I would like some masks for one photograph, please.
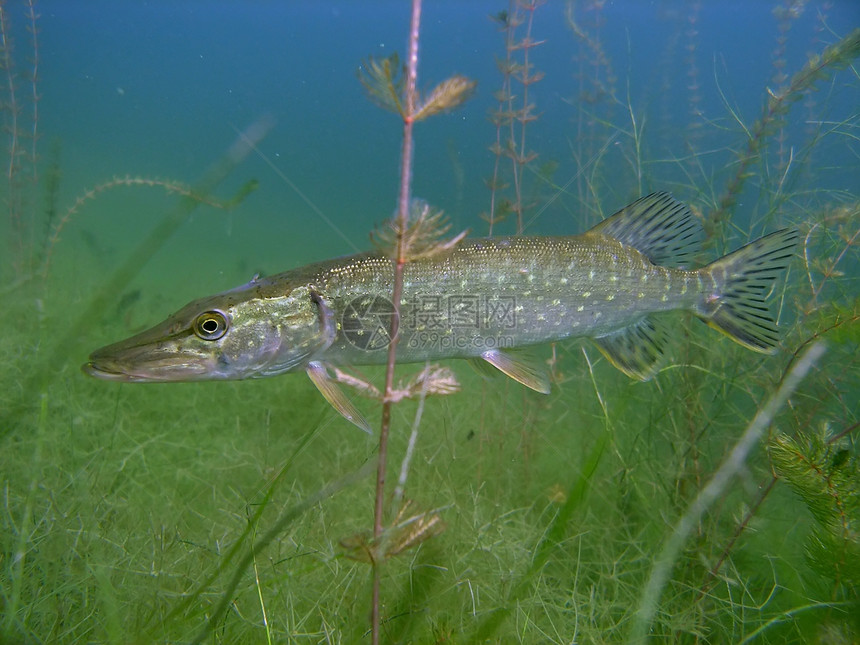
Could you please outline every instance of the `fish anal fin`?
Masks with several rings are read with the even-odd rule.
[[[535,391],[545,394],[550,393],[550,380],[547,372],[538,362],[527,356],[498,349],[494,349],[481,353],[481,358],[511,378]]]
[[[665,192],[655,192],[630,204],[591,229],[589,233],[599,233],[613,238],[640,251],[654,264],[669,267],[685,267],[690,265],[701,251],[703,232],[702,224],[693,214],[689,207]]]
[[[649,380],[657,371],[664,354],[665,343],[668,335],[662,323],[650,315],[631,325],[605,336],[593,339],[597,346],[607,359],[617,368],[629,376],[644,381]]]
[[[310,361],[306,368],[307,373],[313,383],[328,402],[346,419],[367,433],[372,434],[370,425],[357,408],[349,399],[339,386],[337,382],[329,376],[326,366],[318,361]]]

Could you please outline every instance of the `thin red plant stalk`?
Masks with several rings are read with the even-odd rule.
[[[403,114],[403,133],[400,188],[398,204],[396,255],[392,303],[394,310],[386,368],[385,385],[379,443],[374,518],[374,537],[379,538],[383,532],[384,520],[384,493],[386,477],[388,437],[390,428],[392,403],[391,396],[393,388],[400,306],[403,283],[404,268],[407,260],[404,236],[408,224],[411,190],[413,150],[413,132],[416,96],[421,0],[412,0],[412,5]],[[371,619],[372,643],[378,645],[380,634],[380,562],[374,562]]]

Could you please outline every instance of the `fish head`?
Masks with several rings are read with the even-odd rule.
[[[322,296],[309,285],[292,288],[287,294],[270,294],[255,285],[191,302],[165,321],[137,335],[94,351],[82,368],[85,373],[100,379],[128,382],[161,382],[244,379],[269,376],[305,367],[315,354],[331,345],[336,334],[336,325],[331,311]]]

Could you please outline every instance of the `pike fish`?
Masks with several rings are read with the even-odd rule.
[[[580,236],[504,237],[467,240],[441,255],[420,258],[406,264],[399,317],[393,327],[393,261],[383,252],[365,253],[313,264],[253,281],[220,294],[193,301],[153,328],[93,352],[82,371],[96,378],[125,382],[166,382],[257,378],[304,370],[325,397],[346,418],[369,432],[369,426],[329,372],[334,366],[385,364],[392,329],[397,329],[397,362],[417,362],[453,358],[473,358],[490,364],[531,389],[548,394],[551,385],[545,369],[513,349],[580,336],[590,337],[611,363],[631,377],[647,381],[658,371],[670,333],[661,312],[688,310],[744,347],[764,354],[774,351],[779,341],[778,330],[765,302],[794,255],[798,231],[786,228],[760,238],[706,266],[686,269],[700,250],[703,230],[689,208],[666,193],[655,193],[639,199]]]

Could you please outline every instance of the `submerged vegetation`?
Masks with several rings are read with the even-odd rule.
[[[630,382],[587,344],[575,340],[540,349],[552,372],[554,391],[547,397],[451,364],[457,375],[428,367],[397,390],[393,368],[343,377],[376,399],[355,403],[369,414],[384,404],[382,442],[351,431],[305,379],[285,377],[246,383],[115,388],[80,377],[76,366],[91,344],[125,333],[128,308],[139,307],[129,281],[199,205],[232,207],[257,186],[247,181],[227,200],[212,195],[220,182],[266,134],[268,123],[255,124],[194,187],[175,181],[117,177],[62,206],[60,145],[41,160],[39,18],[35,1],[0,2],[6,158],[4,251],[0,257],[3,380],[0,389],[0,642],[361,642],[375,632],[381,642],[780,642],[850,643],[860,641],[860,197],[857,182],[860,31],[833,33],[827,3],[775,1],[773,38],[773,86],[761,88],[758,113],[746,112],[728,98],[731,78],[702,76],[702,4],[691,2],[664,18],[669,33],[658,77],[679,108],[655,100],[642,108],[608,42],[603,1],[569,1],[563,16],[574,57],[566,121],[554,125],[570,139],[569,159],[552,159],[533,132],[541,122],[541,16],[554,8],[531,0],[512,0],[476,29],[500,30],[497,88],[486,129],[486,214],[467,221],[474,231],[516,232],[554,211],[570,215],[575,233],[649,189],[669,188],[702,218],[714,254],[780,226],[798,226],[804,239],[789,278],[772,297],[784,338],[776,355],[761,358],[686,320],[673,326],[673,358],[649,383]],[[84,290],[74,289],[52,259],[76,241],[68,232],[111,187],[158,186],[177,199],[147,238]],[[359,79],[374,102],[402,118],[409,141],[411,124],[455,108],[473,94],[472,82],[456,74],[422,95],[416,88],[417,50],[405,73],[397,56],[367,59]],[[412,199],[409,168],[403,168],[398,217],[375,237],[400,263],[444,251],[459,240],[437,209]],[[816,49],[794,70],[786,58],[800,17],[818,22]],[[21,17],[32,39],[12,44],[9,24]],[[856,179],[835,190],[827,179],[838,172]],[[702,98],[706,87],[723,97],[719,110]],[[427,393],[454,391],[459,380],[460,394],[430,399]]]

